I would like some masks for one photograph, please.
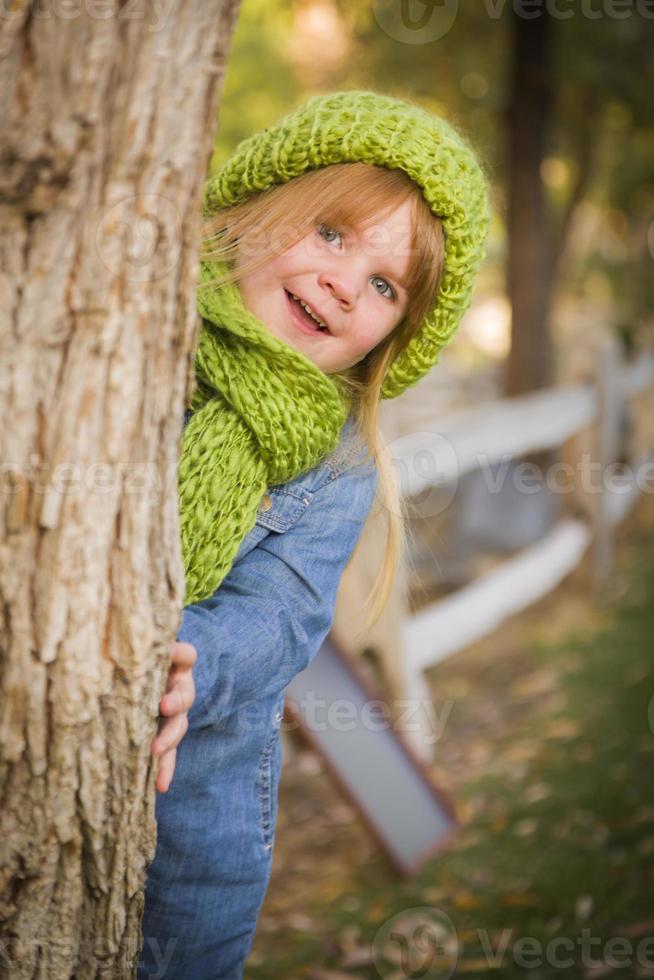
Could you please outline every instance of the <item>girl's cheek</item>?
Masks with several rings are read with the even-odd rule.
[[[362,356],[366,354],[379,344],[386,334],[384,330],[375,329],[373,326],[361,334],[358,345]]]

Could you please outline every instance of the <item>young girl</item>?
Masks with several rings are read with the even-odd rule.
[[[482,259],[489,220],[488,181],[470,145],[450,124],[402,101],[368,92],[344,92],[311,99],[276,125],[243,142],[206,187],[207,247],[201,267],[198,309],[203,319],[196,362],[197,387],[186,416],[179,470],[180,510],[188,597],[178,638],[190,661],[196,649],[196,693],[169,792],[157,798],[158,848],[147,879],[140,976],[209,980],[241,978],[270,873],[280,765],[279,732],[286,686],[317,652],[331,624],[338,582],[355,546],[377,490],[387,507],[389,526],[387,557],[376,582],[373,618],[383,605],[403,543],[397,488],[380,446],[377,422],[380,398],[393,398],[425,376],[452,335],[470,301],[475,275]],[[178,737],[159,735],[170,751],[185,728],[184,705],[170,706],[167,713],[176,713]],[[166,789],[170,773],[160,774],[159,789]]]

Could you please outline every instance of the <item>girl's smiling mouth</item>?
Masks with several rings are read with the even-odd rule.
[[[285,289],[284,291],[291,316],[294,323],[297,327],[305,333],[310,334],[315,336],[320,334],[329,335],[330,332],[327,326],[321,326],[317,320],[306,310],[302,304],[304,302]]]

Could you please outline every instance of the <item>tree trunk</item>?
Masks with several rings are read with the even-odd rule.
[[[0,977],[53,979],[132,977],[138,957],[145,870],[154,853],[154,773],[150,747],[183,599],[176,474],[184,405],[193,385],[192,362],[198,326],[195,304],[202,182],[211,152],[217,103],[238,0],[180,0],[166,9],[104,0],[102,4],[6,5],[1,22],[0,81],[4,108],[0,122],[0,309],[3,313],[0,358],[1,469],[0,474],[0,780],[3,798],[0,819]]]
[[[542,10],[536,18],[515,10],[511,13],[513,36],[513,63],[507,115],[508,129],[508,251],[507,288],[512,311],[512,333],[505,388],[508,395],[515,395],[547,385],[552,377],[552,351],[549,330],[549,314],[554,272],[550,230],[541,174],[551,113],[552,93],[550,59],[552,22],[548,13]]]

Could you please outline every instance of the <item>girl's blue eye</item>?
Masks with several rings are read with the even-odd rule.
[[[323,223],[318,226],[318,231],[321,237],[325,240],[330,243],[334,242],[337,235],[340,240],[341,233],[327,225]]]
[[[392,300],[396,300],[396,293],[387,281],[381,277],[373,276],[370,280],[373,284],[374,288],[385,298]],[[318,234],[326,241],[331,244],[338,240],[338,244],[342,246],[342,237],[341,232],[324,223],[318,224]],[[377,285],[381,283],[381,288]]]
[[[395,299],[395,293],[392,287],[384,279],[380,277],[375,276],[371,277],[371,281],[379,293],[386,298],[391,299]],[[381,283],[383,287],[389,291],[389,293],[386,293],[379,289],[377,289],[377,284]]]

